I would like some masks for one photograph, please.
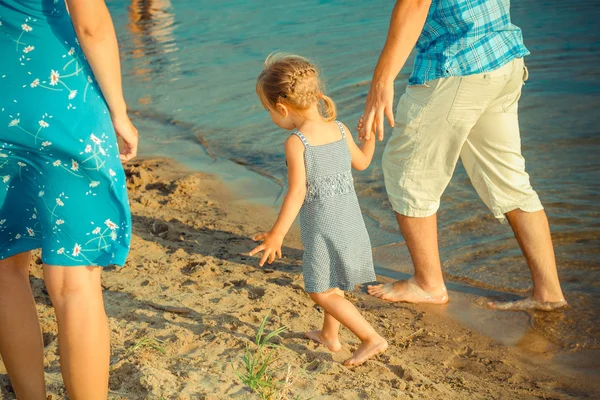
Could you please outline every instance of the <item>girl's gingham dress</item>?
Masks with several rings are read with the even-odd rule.
[[[376,281],[373,263],[371,243],[366,229],[355,191],[351,169],[351,156],[346,139],[343,126],[336,120],[341,132],[341,140],[325,145],[311,146],[300,131],[292,132],[299,137],[305,146],[305,159],[307,186],[306,196],[300,212],[301,235],[305,250],[303,258],[303,274],[306,292],[319,293],[332,288],[338,288],[345,291],[354,290],[355,285]]]
[[[107,107],[78,43],[64,0],[1,0],[0,5],[0,259],[41,247],[43,263],[60,266],[123,265],[129,250],[131,224],[124,172],[120,163],[116,138]]]

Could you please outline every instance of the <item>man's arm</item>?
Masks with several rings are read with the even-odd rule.
[[[394,91],[393,82],[413,49],[423,29],[432,0],[398,0],[393,10],[387,38],[375,70],[366,103],[364,115],[365,123],[359,126],[361,139],[369,140],[371,133],[379,133],[379,141],[383,140],[384,130],[384,114],[388,119],[390,126],[394,126],[393,103]]]

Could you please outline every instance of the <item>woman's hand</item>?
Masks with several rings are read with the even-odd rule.
[[[125,163],[136,157],[138,149],[138,132],[127,115],[125,114],[120,117],[113,117],[112,122],[117,135],[121,138],[123,142],[120,151],[120,159],[122,163]]]
[[[263,266],[266,260],[270,264],[277,258],[281,258],[282,256],[281,249],[284,237],[280,235],[275,234],[271,232],[264,232],[255,236],[252,240],[258,241],[262,239],[263,243],[254,248],[248,255],[252,256],[262,251],[264,251],[263,255],[259,263],[259,266]]]
[[[387,117],[390,127],[394,126],[393,104],[394,92],[394,87],[393,82],[383,83],[379,83],[374,81],[371,85],[367,98],[364,114],[359,122],[359,139],[362,141],[369,140],[372,134],[379,133],[378,138],[381,142],[384,137],[384,116]]]

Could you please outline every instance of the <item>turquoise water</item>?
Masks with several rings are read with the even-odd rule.
[[[191,167],[219,174],[255,200],[277,204],[286,174],[282,143],[287,133],[275,128],[254,94],[254,82],[266,55],[275,50],[304,55],[316,61],[324,71],[329,93],[339,106],[339,119],[354,127],[363,108],[369,80],[385,37],[393,1],[240,1],[108,0],[120,40],[127,98],[143,137],[142,154],[170,156]],[[520,114],[524,155],[533,185],[544,202],[551,222],[561,279],[572,308],[561,316],[535,318],[532,326],[562,346],[600,347],[600,333],[596,323],[600,315],[600,136],[600,72],[600,36],[596,26],[600,13],[595,1],[583,0],[573,5],[557,0],[521,0],[513,2],[513,21],[523,29],[525,41],[532,53],[526,60],[531,76],[523,91]],[[524,293],[530,286],[529,272],[509,227],[497,223],[478,199],[460,164],[443,198],[439,218],[441,254],[447,279],[471,288],[508,293]],[[380,158],[384,146],[379,144],[372,168],[356,175],[357,188],[367,220],[379,272],[411,272],[412,266],[383,189]],[[411,58],[396,81],[396,101],[404,89],[411,68]]]

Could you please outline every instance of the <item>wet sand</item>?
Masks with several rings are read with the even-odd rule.
[[[249,237],[270,227],[276,215],[272,207],[249,204],[211,175],[189,172],[167,160],[143,160],[128,167],[128,175],[134,226],[131,256],[125,269],[108,268],[103,278],[106,306],[111,329],[112,352],[111,359],[110,399],[260,399],[236,375],[243,372],[243,357],[247,346],[254,351],[253,341],[262,318],[270,311],[267,333],[284,325],[288,328],[275,342],[279,345],[271,368],[277,381],[286,382],[277,398],[322,399],[394,399],[411,398],[434,399],[542,399],[600,398],[598,354],[561,350],[538,332],[530,317],[522,313],[500,313],[481,309],[482,295],[464,293],[459,286],[451,287],[451,303],[444,307],[383,303],[358,291],[348,295],[371,323],[390,341],[389,351],[362,366],[348,370],[341,364],[360,344],[347,329],[342,329],[343,351],[334,354],[303,337],[303,332],[320,327],[322,313],[302,290],[300,233],[295,227],[285,244],[283,259],[266,268],[257,267],[257,259],[246,255],[254,244]],[[47,379],[52,399],[65,399],[59,371],[55,317],[42,281],[38,255],[32,262],[32,283],[43,328]],[[0,399],[14,399],[4,368],[0,361]],[[561,319],[561,313],[553,313],[545,318]]]

